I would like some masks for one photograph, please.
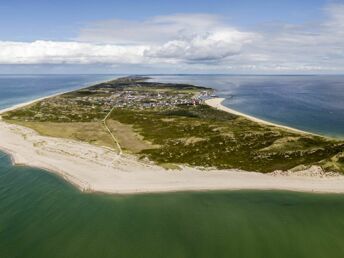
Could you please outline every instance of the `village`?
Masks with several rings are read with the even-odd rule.
[[[115,108],[122,109],[151,110],[159,110],[172,109],[179,106],[196,106],[204,103],[204,100],[213,96],[213,90],[208,88],[196,87],[185,84],[166,84],[147,82],[145,78],[135,78],[130,77],[99,84],[38,102],[36,105],[27,110],[27,114],[20,114],[25,117],[25,121],[48,121],[57,120],[62,122],[73,121],[95,121],[100,120],[111,110]]]
[[[171,107],[179,105],[198,105],[203,103],[204,99],[206,99],[209,95],[208,91],[203,91],[199,93],[174,93],[163,91],[128,90],[127,90],[122,91],[110,93],[110,96],[92,96],[78,97],[72,100],[74,102],[79,103],[77,104],[83,103],[94,107],[101,106],[106,109],[113,108],[113,107],[120,108],[140,108],[138,109],[152,108]]]

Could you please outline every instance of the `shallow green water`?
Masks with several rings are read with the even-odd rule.
[[[37,169],[22,167],[11,167],[8,156],[0,158],[0,258],[15,257],[74,257],[147,257],[151,258],[158,257],[265,257],[304,257],[344,257],[344,195],[322,195],[269,191],[244,191],[201,193],[180,193],[127,196],[118,196],[87,194],[81,194],[71,186],[55,176]]]

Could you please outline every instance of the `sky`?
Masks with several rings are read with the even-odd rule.
[[[129,74],[138,73],[187,73],[258,74],[344,74],[344,1],[316,0],[267,0],[263,1],[253,0],[228,1],[222,0],[184,0],[164,1],[142,0],[138,1],[94,0],[55,1],[41,0],[0,0],[0,73],[125,73]]]

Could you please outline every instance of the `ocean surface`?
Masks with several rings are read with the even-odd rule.
[[[8,156],[0,154],[0,258],[7,258],[79,258],[109,257],[132,258],[196,258],[224,257],[247,258],[322,258],[326,257],[337,258],[344,258],[344,195],[311,194],[273,191],[248,191],[148,194],[123,196],[81,193],[58,177],[38,169],[11,166]]]
[[[152,76],[154,81],[188,83],[210,87],[216,89],[218,96],[226,98],[224,105],[239,111],[265,120],[324,135],[335,137],[344,137],[344,76],[325,76],[321,75],[307,76],[258,76],[210,75],[168,75],[163,76]]]
[[[117,78],[119,75],[0,75],[0,109],[36,99],[40,97],[48,96],[53,94],[78,89],[99,82]]]
[[[238,258],[321,258],[325,257],[338,258],[344,257],[344,195],[299,193],[276,191],[242,191],[127,195],[110,195],[81,193],[71,185],[55,175],[43,170],[20,166],[12,166],[9,156],[0,151],[0,258],[68,258],[87,257],[154,258],[185,258],[233,257]],[[0,76],[0,106],[5,107],[39,97],[81,87],[96,81],[114,78],[114,76]],[[220,94],[227,96],[234,96],[227,105],[240,105],[234,98],[245,100],[244,89],[228,89],[224,87],[228,78],[219,79],[216,85],[216,78],[203,80],[203,84],[217,88]],[[326,106],[336,110],[340,103],[336,103],[342,84],[336,86],[337,94],[323,89],[324,98],[310,90],[313,86],[306,87],[305,95],[311,95]],[[254,99],[252,91],[259,92],[251,85],[258,82],[249,77],[246,88],[248,99]],[[325,100],[330,95],[335,96],[329,104]],[[268,87],[262,82],[262,88]],[[261,92],[270,92],[267,88]],[[238,79],[242,83],[244,78]]]

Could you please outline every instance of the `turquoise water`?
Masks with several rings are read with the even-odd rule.
[[[0,258],[26,257],[39,258],[89,257],[154,258],[201,257],[284,258],[296,257],[305,258],[344,257],[344,195],[328,195],[267,191],[245,191],[155,194],[124,196],[116,196],[97,194],[83,194],[57,177],[41,170],[24,167],[11,167],[8,156],[3,156],[0,160]]]
[[[270,121],[319,134],[337,137],[344,137],[344,76],[322,76],[318,75],[310,76],[251,76],[217,75],[170,75],[166,76],[153,76],[154,80],[166,82],[180,82],[212,87],[216,89],[219,96],[227,98],[228,99],[222,104],[247,114]]]

